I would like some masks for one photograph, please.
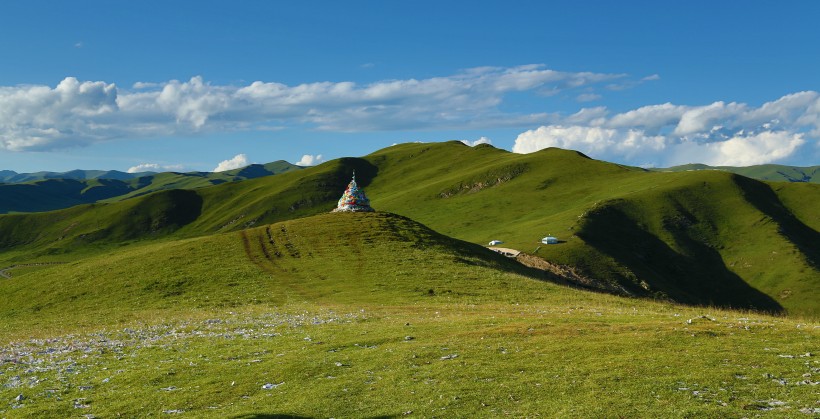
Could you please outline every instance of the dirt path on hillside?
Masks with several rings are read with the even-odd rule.
[[[487,248],[505,256],[511,257],[512,258],[516,258],[521,252],[515,249],[500,247],[494,246],[492,246]]]
[[[520,263],[529,267],[549,272],[563,279],[573,285],[579,286],[588,289],[593,289],[617,295],[628,296],[633,296],[635,295],[617,284],[610,284],[587,276],[576,268],[571,266],[554,264],[540,257],[524,253],[520,253],[515,259]]]
[[[515,249],[491,246],[487,249],[514,259],[519,263],[525,266],[547,272],[564,281],[568,285],[578,286],[587,289],[592,289],[614,294],[619,295],[634,296],[624,288],[616,284],[610,284],[587,276],[574,267],[554,264],[541,257],[525,253]]]
[[[7,279],[11,279],[13,277],[9,271],[13,269],[25,267],[46,266],[64,264],[68,262],[45,262],[43,263],[18,264],[17,264],[4,268],[0,269],[0,276]]]

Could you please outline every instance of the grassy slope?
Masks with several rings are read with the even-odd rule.
[[[660,171],[681,171],[704,170],[717,170],[729,172],[760,180],[782,182],[801,182],[820,183],[820,166],[800,167],[769,164],[744,167],[716,166],[709,166],[701,164],[689,164],[670,168],[654,169]]]
[[[778,195],[767,184],[720,172],[657,173],[587,159],[571,151],[550,149],[528,155],[518,155],[487,147],[472,150],[454,143],[443,145],[418,144],[397,146],[366,157],[379,166],[379,174],[368,191],[376,206],[420,220],[443,233],[478,243],[500,238],[510,247],[533,252],[540,238],[550,233],[567,242],[557,246],[542,246],[537,253],[551,261],[582,267],[593,276],[630,286],[636,294],[665,295],[681,301],[778,310],[778,304],[793,312],[817,315],[818,263],[816,222],[802,220],[817,214],[814,209],[820,190],[816,185],[776,184]],[[799,198],[787,201],[792,208],[785,208],[778,197],[788,195],[800,188]],[[481,189],[476,185],[492,183],[495,178],[497,184]],[[461,191],[446,198],[440,196],[456,189]]]
[[[558,263],[579,266],[596,278],[622,284],[637,295],[665,296],[685,302],[777,310],[780,304],[790,312],[817,315],[818,270],[816,204],[819,191],[815,184],[766,184],[718,171],[659,173],[592,160],[572,151],[550,149],[527,155],[512,154],[489,146],[470,148],[457,142],[441,144],[401,144],[358,159],[341,159],[301,171],[185,192],[162,191],[144,198],[111,205],[97,205],[44,214],[0,217],[2,257],[7,264],[60,255],[69,250],[114,246],[126,240],[166,237],[175,238],[229,231],[328,211],[334,204],[354,168],[377,209],[391,211],[416,219],[447,235],[479,244],[498,238],[515,248],[533,253],[540,238],[550,232],[566,242],[556,246],[542,246],[536,254]]]
[[[815,386],[820,369],[815,357],[800,357],[817,348],[818,328],[800,321],[710,309],[706,310],[577,291],[515,274],[508,261],[474,245],[449,239],[405,218],[379,212],[375,214],[327,214],[236,232],[170,242],[147,242],[64,265],[28,270],[9,280],[0,280],[0,346],[0,399],[12,400],[22,393],[23,401],[0,404],[0,415],[11,417],[56,417],[91,413],[97,417],[148,415],[179,411],[191,417],[266,417],[288,414],[309,417],[414,416],[530,416],[539,415],[589,417],[737,417],[750,415],[793,415],[816,407]],[[279,386],[264,390],[266,382]]]

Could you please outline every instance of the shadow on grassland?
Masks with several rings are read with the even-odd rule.
[[[637,293],[642,291],[635,280],[645,280],[652,290],[661,291],[674,301],[685,304],[715,306],[738,309],[750,309],[782,314],[783,308],[773,298],[756,289],[727,268],[719,252],[687,228],[670,227],[668,231],[682,252],[675,249],[643,227],[614,204],[600,207],[590,214],[584,227],[577,235],[587,243],[627,267],[635,276],[618,278],[621,283]]]

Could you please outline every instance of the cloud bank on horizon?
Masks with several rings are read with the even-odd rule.
[[[625,74],[555,71],[538,64],[514,67],[485,67],[469,69],[449,76],[423,79],[386,80],[362,85],[351,82],[323,82],[294,85],[257,81],[245,86],[214,85],[197,76],[185,82],[137,83],[128,90],[103,81],[80,81],[69,76],[55,87],[32,85],[0,87],[0,148],[11,151],[49,151],[118,139],[132,139],[205,133],[309,128],[327,131],[350,132],[515,128],[521,130],[511,150],[526,154],[549,146],[576,149],[596,158],[636,165],[661,167],[694,162],[716,165],[746,165],[785,161],[803,151],[816,155],[820,146],[820,93],[811,90],[789,94],[756,107],[741,103],[720,101],[698,107],[668,103],[645,106],[617,114],[603,106],[585,107],[570,115],[554,112],[511,112],[502,106],[509,95],[523,91],[543,98],[564,91],[574,92],[579,104],[600,99],[596,86],[615,91],[658,80],[657,74],[634,80]],[[228,170],[248,159],[240,155],[219,164],[215,171]],[[322,160],[318,157],[300,162],[309,165]]]
[[[804,145],[816,150],[820,144],[820,94],[813,91],[805,91],[784,96],[755,108],[746,104],[717,102],[702,106],[682,106],[669,103],[644,107],[613,115],[604,107],[586,108],[557,122],[524,132],[518,136],[513,147],[513,152],[528,153],[548,147],[559,147],[579,150],[594,156],[607,156],[611,159],[650,167],[664,167],[696,162],[711,165],[746,166],[775,162],[793,155]]]

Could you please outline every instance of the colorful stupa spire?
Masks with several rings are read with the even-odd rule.
[[[364,190],[359,188],[355,179],[355,170],[353,173],[353,177],[343,195],[338,202],[337,208],[332,211],[335,212],[374,212],[374,209],[370,205],[369,199],[366,196]]]

